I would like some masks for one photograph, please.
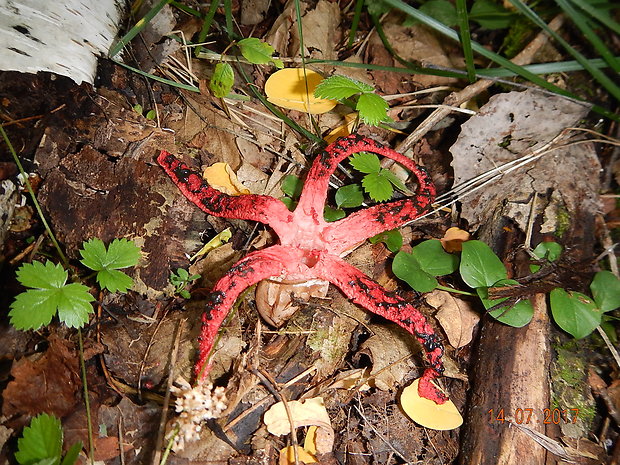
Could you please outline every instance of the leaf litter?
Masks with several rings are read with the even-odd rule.
[[[175,136],[155,131],[155,140],[140,139],[154,129],[141,118],[132,117],[130,123],[120,123],[127,115],[114,106],[107,107],[109,114],[118,118],[113,127],[107,129],[117,141],[125,137],[140,146],[140,151],[150,153],[162,145],[172,150],[176,143],[187,144],[202,166],[221,161],[229,164],[233,173],[244,166],[255,167],[247,176],[251,181],[254,175],[263,177],[258,188],[251,188],[252,192],[258,192],[268,184],[270,176],[277,177],[282,173],[269,173],[275,157],[282,155],[293,161],[278,165],[278,169],[296,171],[306,163],[304,154],[295,147],[296,140],[277,123],[263,116],[259,105],[243,104],[226,99],[227,111],[223,111],[222,103],[204,95],[184,97],[190,111],[173,111],[173,105],[166,105],[169,117],[163,126],[175,129]],[[113,209],[130,210],[127,205],[117,199],[101,203],[83,203],[94,191],[112,189],[120,178],[125,189],[135,188],[131,181],[138,180],[141,202],[131,202],[131,208],[156,205],[159,209],[164,205],[174,225],[160,225],[161,219],[150,211],[136,215],[141,222],[134,228],[123,228],[123,221],[104,221],[105,216],[89,221],[106,227],[94,231],[92,226],[77,228],[55,211],[56,218],[60,219],[58,229],[72,243],[77,244],[89,228],[91,236],[119,237],[128,232],[144,239],[152,235],[157,237],[157,244],[164,247],[166,251],[157,251],[153,242],[145,258],[165,272],[185,264],[184,255],[196,250],[201,241],[196,232],[206,226],[201,216],[174,201],[174,196],[160,188],[162,177],[152,171],[145,171],[135,163],[124,169],[116,161],[109,164],[95,154],[99,174],[71,178],[52,167],[48,168],[55,182],[71,186],[76,192],[69,202],[88,211],[104,210],[108,216]],[[350,355],[350,345],[366,337],[365,332],[374,333],[354,350],[361,355],[366,348],[378,367],[383,365],[390,377],[381,380],[385,389],[391,392],[409,381],[402,371],[392,372],[396,368],[387,357],[390,347],[371,350],[373,340],[397,338],[396,334],[383,328],[373,332],[374,323],[368,323],[365,315],[332,290],[327,304],[322,298],[312,301],[311,306],[321,306],[313,318],[298,314],[284,323],[283,331],[266,336],[263,349],[280,357],[273,365],[267,365],[285,379],[302,372],[312,359],[319,376],[305,379],[313,388],[315,395],[324,394],[320,389],[321,382],[333,380],[337,372],[346,368]],[[551,98],[543,103],[539,93],[504,93],[482,108],[479,121],[474,117],[462,126],[461,135],[453,147],[455,178],[457,184],[512,160],[535,142],[544,143],[582,117],[585,112],[582,108],[564,107],[565,100]],[[488,209],[500,204],[506,191],[514,193],[514,203],[519,204],[530,194],[532,185],[539,187],[542,196],[544,183],[554,173],[554,192],[542,208],[547,214],[549,231],[558,226],[553,214],[561,208],[557,205],[576,206],[585,199],[587,208],[592,207],[597,190],[594,172],[597,167],[592,151],[577,145],[564,151],[561,159],[554,155],[541,157],[535,169],[528,167],[504,176],[499,183],[493,184],[480,196],[471,196],[471,202],[464,202],[463,215],[472,226],[488,221]],[[152,329],[145,331],[144,321],[164,315],[139,296],[132,294],[131,299],[111,299],[112,308],[132,309],[134,320],[122,318],[111,325],[131,330],[132,336],[121,340],[113,330],[103,328],[104,343],[116,358],[107,357],[114,376],[131,384],[144,383],[157,386],[164,380],[168,369],[165,355],[172,345],[170,329],[161,330],[162,340],[157,337],[151,358],[143,359]],[[373,403],[373,398],[366,398],[361,417],[344,424],[342,442],[349,438],[351,449],[366,453],[366,444],[355,436],[373,416],[372,431],[365,429],[364,436],[377,451],[376,458],[388,456],[379,450],[379,444],[385,449],[385,438],[402,447],[403,454],[415,454],[431,459],[422,443],[426,441],[413,428],[406,433],[390,426],[407,419],[395,406],[393,395],[380,410],[381,402]],[[336,3],[320,1],[314,9],[302,4],[303,12],[304,43],[309,53],[318,58],[337,58],[337,45],[340,41],[339,10]],[[406,58],[452,67],[461,58],[448,55],[439,40],[418,28],[402,28],[395,24],[386,26],[386,34]],[[243,347],[249,339],[246,333],[254,331],[256,318],[252,313],[252,296],[246,296],[239,305],[239,320],[230,325],[222,338],[222,346],[239,357],[231,357],[222,365],[221,374],[240,372],[256,366],[251,360],[246,360]],[[100,418],[107,416],[108,435],[120,433],[115,428],[125,422],[125,428],[147,431],[155,420],[157,409],[149,410],[124,397],[117,406],[100,405]],[[270,37],[282,56],[295,56],[300,45],[292,11],[293,3],[289,2],[283,15],[275,21]],[[476,321],[468,317],[459,302],[451,307],[459,310],[449,315],[437,315],[451,345],[456,348],[466,345]],[[429,76],[404,79],[399,75],[376,72],[363,73],[379,89],[393,93],[413,88],[423,81],[425,86],[446,83],[442,79]],[[239,445],[249,438],[256,442],[253,450],[268,450],[273,439],[262,430],[260,414],[237,430],[236,440]],[[338,402],[349,400],[357,391],[354,386],[335,393],[329,390],[328,411],[343,425],[342,416],[357,411],[351,408],[337,408]],[[216,438],[211,438],[201,452],[191,458],[208,457],[222,462],[237,452]],[[137,276],[142,282],[141,293],[152,299],[169,291],[162,276]],[[364,245],[353,254],[352,259],[362,261],[377,274],[385,273],[385,257],[380,265],[374,261],[373,248],[384,247]],[[137,454],[128,463],[143,463],[145,448],[153,448],[152,439],[142,435],[129,441]],[[31,399],[22,400],[22,405],[7,390],[3,393],[5,405],[13,405],[16,412],[37,411]],[[187,369],[191,362],[192,330],[185,331],[180,364]],[[266,392],[254,379],[241,408],[247,409]],[[434,433],[433,439],[445,447],[441,461],[449,461],[454,457],[449,452],[456,444],[453,438]],[[212,265],[212,252],[197,266],[203,270],[208,269],[216,276],[227,269],[226,264]],[[50,346],[45,356],[52,358],[51,367],[63,366],[68,360],[53,354],[58,350],[57,342],[50,338]],[[561,180],[574,179],[571,175],[577,171],[587,174],[578,180],[577,194],[562,188]],[[379,63],[382,46],[377,43],[375,35],[370,44],[368,54]],[[517,205],[510,212],[523,224],[527,224],[527,207]],[[49,192],[49,183],[42,196],[48,208],[54,213],[53,199],[62,195]],[[227,248],[228,253],[236,254],[244,245],[238,236]],[[120,444],[116,441],[105,458],[118,460]],[[417,30],[415,37],[421,47],[413,47],[423,55],[408,55],[413,34]],[[63,162],[65,167],[85,169],[84,163],[78,159]],[[425,230],[435,232],[434,237],[441,238],[440,225],[427,222]],[[57,406],[59,416],[65,416],[76,404],[68,401],[69,406]],[[552,159],[550,167],[542,169],[540,179],[534,176],[545,159]],[[111,148],[102,142],[94,145],[93,150],[102,153]],[[116,158],[125,151],[117,143],[111,152]],[[47,143],[62,140],[62,132],[56,135],[50,133]],[[60,396],[67,399],[80,397],[75,390]],[[144,371],[131,368],[141,360],[148,368]],[[567,170],[559,173],[552,170],[568,161]],[[211,288],[207,279],[193,290]],[[49,146],[38,155],[42,159],[53,151]],[[218,230],[220,224],[212,219],[208,228]],[[542,126],[552,122],[558,124],[539,133]],[[303,332],[312,333],[310,342],[305,344]],[[445,133],[438,127],[432,136],[438,138]],[[388,138],[388,132],[377,129],[376,133]],[[198,298],[194,304],[198,315],[201,303]],[[25,378],[16,370],[15,382]],[[138,157],[140,164],[148,164],[149,160]],[[334,315],[328,306],[345,315]],[[157,375],[152,374],[150,367],[156,365]],[[369,416],[364,409],[377,409]],[[481,147],[481,141],[490,141],[486,147]],[[225,432],[234,429],[224,423]],[[261,363],[268,364],[272,362],[262,357]],[[231,110],[236,112],[232,119],[227,112]],[[88,183],[97,175],[97,184]],[[303,122],[304,115],[293,116]],[[132,426],[127,423],[128,418],[134,418]],[[126,367],[119,361],[126,357]],[[304,308],[310,314],[315,308]],[[290,394],[302,396],[299,390]],[[260,141],[260,149],[252,139]],[[290,351],[306,353],[291,355]],[[43,398],[49,391],[38,394]],[[556,115],[567,115],[564,120]],[[292,349],[282,350],[287,344]],[[211,449],[207,444],[218,444]],[[125,444],[121,449],[128,450]]]

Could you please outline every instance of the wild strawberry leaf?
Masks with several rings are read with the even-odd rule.
[[[133,279],[123,272],[116,270],[106,270],[98,271],[96,278],[101,287],[107,289],[113,293],[117,292],[124,293],[133,285]]]
[[[118,292],[125,293],[129,287],[133,284],[133,280],[123,272],[113,270],[134,266],[138,263],[140,256],[140,248],[136,246],[134,242],[126,239],[115,239],[109,246],[107,250],[101,239],[94,238],[83,243],[83,247],[80,251],[82,258],[81,262],[89,268],[97,272],[97,281],[102,287],[106,288],[111,292]]]
[[[362,82],[340,75],[334,75],[322,80],[316,88],[314,93],[315,97],[320,98],[339,100],[345,99],[351,97],[356,94],[361,93],[373,92],[374,88],[371,86]]]
[[[17,273],[18,280],[27,287],[35,287],[17,295],[10,307],[9,315],[11,324],[17,329],[22,330],[37,329],[50,323],[53,317],[57,312],[61,322],[70,327],[81,327],[88,322],[88,318],[93,309],[90,303],[95,299],[89,292],[89,288],[81,284],[76,283],[66,284],[67,272],[60,266],[48,261],[44,265],[39,262],[22,265]]]
[[[378,173],[370,173],[365,176],[362,181],[362,186],[372,199],[379,202],[389,200],[393,193],[392,185],[387,178]]]
[[[209,83],[209,87],[213,93],[214,96],[218,98],[225,98],[230,92],[234,83],[234,73],[230,64],[226,63],[217,63],[214,70],[213,74]]]
[[[353,167],[357,170],[363,173],[369,174],[370,173],[378,173],[381,169],[380,161],[378,157],[374,153],[364,152],[360,152],[350,157],[350,162]]]
[[[18,439],[18,450],[15,454],[16,461],[23,465],[30,465],[48,459],[52,459],[56,463],[60,463],[63,435],[60,420],[48,414],[41,414],[31,420],[30,425],[24,428],[22,437]]]
[[[392,184],[396,188],[407,195],[413,195],[413,192],[407,188],[403,182],[392,172],[386,169],[381,169],[380,174],[388,179]]]
[[[366,124],[373,125],[377,125],[382,122],[388,122],[392,119],[387,115],[388,103],[383,98],[376,94],[372,93],[367,93],[360,95],[355,109],[359,112],[360,117]]]

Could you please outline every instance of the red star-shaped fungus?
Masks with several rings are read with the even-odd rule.
[[[353,302],[396,323],[415,336],[425,350],[429,364],[419,382],[419,394],[442,405],[448,399],[431,381],[443,373],[443,346],[432,328],[421,313],[400,295],[388,291],[356,268],[341,259],[340,255],[362,241],[379,233],[394,229],[418,217],[428,209],[435,195],[435,189],[427,173],[405,156],[370,139],[356,135],[336,140],[317,156],[309,172],[296,209],[291,213],[279,199],[263,195],[230,196],[213,189],[195,172],[168,152],[162,151],[157,160],[185,196],[205,212],[215,216],[257,221],[269,225],[279,237],[279,244],[251,253],[234,265],[215,285],[203,316],[198,360],[195,372],[204,378],[209,370],[208,358],[219,328],[238,297],[246,288],[268,278],[285,278],[289,280],[304,281],[319,279],[333,283]],[[390,158],[404,166],[417,177],[418,188],[415,196],[377,205],[358,211],[339,221],[328,223],[323,218],[329,179],[339,163],[351,155],[361,151],[372,152]]]

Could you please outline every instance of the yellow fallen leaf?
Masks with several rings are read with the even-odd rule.
[[[190,258],[190,262],[194,261],[197,258],[208,253],[210,251],[220,247],[227,242],[232,237],[232,233],[230,228],[226,228],[210,240],[195,254]]]
[[[304,426],[317,426],[315,442],[317,453],[324,454],[332,451],[334,439],[334,432],[322,398],[317,397],[302,401],[289,401],[287,402],[291,417],[293,421],[293,428],[298,428]],[[291,433],[291,424],[284,405],[281,401],[272,406],[265,413],[263,419],[268,431],[272,434],[280,436]]]
[[[329,144],[333,143],[337,138],[341,137],[345,137],[351,134],[358,116],[358,112],[349,113],[344,116],[344,123],[334,129],[328,134],[323,139]]]
[[[313,71],[306,69],[304,78],[304,70],[301,68],[286,68],[276,72],[269,77],[265,84],[265,92],[269,101],[274,104],[284,108],[296,110],[313,114],[319,114],[328,112],[335,107],[338,102],[335,100],[315,98],[314,93],[317,86],[323,79],[321,75]]]
[[[401,406],[406,414],[414,421],[420,425],[435,430],[449,430],[457,428],[463,423],[463,419],[453,402],[449,400],[443,404],[440,405],[431,400],[419,396],[418,389],[419,379],[416,379],[413,383],[405,388],[400,397]]]
[[[318,430],[317,426],[309,426],[306,436],[304,440],[304,449],[309,453],[313,455],[317,455],[316,439],[317,441],[317,430]]]
[[[300,462],[303,462],[307,464],[314,463],[318,463],[317,458],[305,450],[300,446],[289,446],[280,450],[279,465],[295,465],[295,455],[294,450],[297,449],[298,458]]]
[[[470,235],[468,232],[457,227],[452,227],[447,230],[442,239],[440,239],[441,243],[443,247],[446,252],[460,252],[462,249],[462,243],[467,241],[470,239]]]
[[[236,175],[227,163],[219,162],[207,167],[203,172],[203,177],[211,187],[226,194],[236,196],[250,194],[250,190],[246,188],[238,180]]]

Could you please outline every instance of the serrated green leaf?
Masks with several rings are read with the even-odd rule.
[[[388,103],[383,98],[376,94],[372,93],[367,93],[360,95],[355,109],[359,112],[360,117],[367,125],[377,125],[382,122],[388,122],[392,119],[386,114],[389,107]]]
[[[421,269],[433,276],[441,276],[453,273],[458,268],[459,262],[458,256],[445,252],[439,240],[432,239],[423,242],[412,248],[412,254],[416,259],[420,265]]]
[[[292,175],[287,175],[282,179],[281,186],[281,191],[289,197],[294,200],[298,199],[301,194],[303,187],[303,182],[298,176]]]
[[[352,208],[360,206],[363,202],[364,199],[362,190],[359,184],[351,184],[340,187],[335,194],[335,201],[338,207],[347,208]]]
[[[57,310],[57,305],[59,297],[57,289],[30,289],[22,293],[18,294],[10,306],[9,316],[11,325],[20,330],[36,330],[50,323]]]
[[[92,270],[97,271],[104,269],[106,265],[106,256],[107,252],[103,241],[97,238],[93,238],[81,244],[83,248],[79,251],[82,257],[81,263]]]
[[[342,100],[359,93],[373,92],[374,88],[371,86],[362,82],[340,75],[333,75],[321,81],[316,88],[314,92],[314,97],[336,100]]]
[[[114,239],[108,248],[105,265],[105,269],[120,269],[133,266],[137,264],[141,256],[141,252],[139,247],[135,245],[135,243],[125,238],[120,239]]]
[[[242,54],[248,61],[254,64],[266,64],[274,60],[272,56],[274,52],[274,48],[269,44],[260,40],[260,39],[252,37],[240,40],[238,44]]]
[[[530,300],[521,300],[511,307],[507,306],[498,308],[488,313],[494,318],[503,323],[513,327],[522,327],[528,324],[533,317],[534,310]],[[508,298],[496,299],[488,299],[488,292],[489,288],[484,287],[482,288],[477,288],[476,291],[486,309],[491,308],[509,299]],[[498,286],[518,285],[518,281],[505,279],[499,281],[493,285]]]
[[[379,202],[388,200],[392,197],[393,191],[392,185],[387,178],[378,173],[371,173],[363,177],[362,186],[372,199]]]
[[[48,414],[41,414],[31,420],[30,425],[24,428],[22,437],[18,439],[18,450],[15,454],[16,460],[23,465],[29,465],[47,459],[53,459],[53,463],[60,463],[63,435],[60,420]]]
[[[112,269],[107,269],[98,272],[96,278],[101,287],[107,289],[113,293],[117,292],[124,293],[133,286],[133,279],[124,273],[120,271]]]
[[[590,286],[594,299],[599,309],[603,312],[607,312],[620,307],[620,280],[612,273],[608,271],[600,271],[596,273]]]
[[[407,195],[413,195],[413,192],[406,187],[405,185],[394,173],[387,169],[381,169],[380,174],[389,180],[391,184],[399,190]]]
[[[90,313],[95,313],[90,302],[94,300],[93,296],[89,293],[89,288],[79,283],[72,283],[62,288],[62,292],[59,294],[57,306],[59,320],[69,327],[77,328],[82,327],[88,322]]]
[[[402,235],[399,230],[395,229],[395,230],[386,231],[369,238],[370,242],[374,244],[378,242],[382,242],[386,244],[387,248],[392,252],[397,252],[402,247],[403,241]]]
[[[395,257],[392,266],[392,270],[398,278],[406,282],[415,290],[422,293],[431,291],[437,287],[438,283],[435,277],[422,270],[419,263],[413,255],[402,251],[399,251]]]
[[[217,63],[214,70],[213,74],[209,83],[209,87],[213,93],[214,96],[218,98],[225,98],[230,92],[234,83],[234,72],[232,66],[227,63]]]
[[[460,267],[460,274],[467,285],[473,288],[485,287],[489,287],[501,280],[507,278],[507,272],[505,267],[501,261],[488,245],[480,241],[472,240],[463,243]]]
[[[601,322],[603,313],[597,307],[594,301],[582,293],[574,292],[568,292],[561,288],[557,288],[550,292],[550,304],[553,317],[558,326],[573,336],[578,339],[588,336]]]
[[[66,282],[68,275],[64,268],[59,264],[54,265],[50,260],[44,264],[38,261],[31,263],[25,263],[17,270],[16,275],[18,281],[24,286],[39,289],[53,289],[62,287]]]
[[[381,169],[380,161],[377,155],[373,153],[365,152],[360,152],[350,157],[350,163],[356,170],[366,174],[373,173],[378,173]]]

